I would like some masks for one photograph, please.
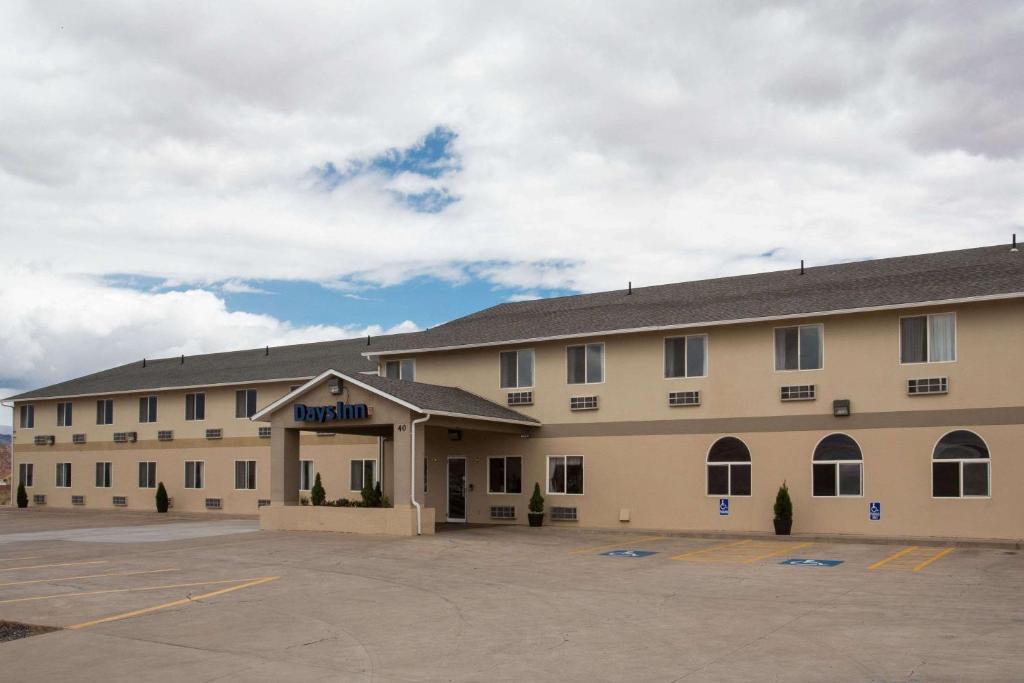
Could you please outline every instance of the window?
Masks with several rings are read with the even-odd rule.
[[[157,421],[157,396],[145,396],[140,398],[139,405],[139,423],[153,423]]]
[[[408,381],[415,381],[415,361],[412,359],[403,359],[401,360],[392,360],[386,361],[384,366],[385,376],[392,379],[396,379]]]
[[[55,486],[61,488],[69,488],[71,485],[71,463],[56,463],[56,469]]]
[[[249,418],[256,413],[257,393],[256,389],[245,389],[236,391],[236,418]]]
[[[563,494],[582,495],[584,490],[583,456],[548,456],[548,494]]]
[[[156,488],[156,462],[139,461],[139,471],[138,484],[139,488]]]
[[[665,338],[665,378],[701,377],[706,376],[707,366],[707,335],[694,335],[682,337]]]
[[[351,469],[350,486],[350,491],[360,491],[367,486],[373,487],[376,482],[376,460],[372,459],[365,459],[361,460],[352,460],[350,465]]]
[[[500,372],[500,389],[533,387],[534,377],[534,352],[531,348],[514,351],[504,351],[499,354]]]
[[[30,488],[33,486],[34,472],[34,467],[32,463],[19,463],[19,483],[24,484],[25,488]]]
[[[204,473],[205,465],[203,461],[185,461],[185,483],[184,487],[187,489],[200,489],[204,488]]]
[[[712,445],[707,458],[707,495],[712,496],[751,496],[751,460],[749,449],[741,440],[734,437],[723,437]]]
[[[250,460],[246,461],[239,460],[235,462],[235,490],[256,490],[256,461]]]
[[[299,489],[303,491],[307,491],[311,490],[314,479],[313,460],[300,460],[299,464],[300,470],[300,478]]]
[[[95,486],[98,488],[110,488],[112,485],[112,462],[96,462],[96,475]]]
[[[72,426],[72,402],[59,402],[57,405],[57,426],[64,427]]]
[[[517,456],[498,456],[488,458],[488,492],[500,494],[522,494],[522,458]]]
[[[102,399],[97,401],[96,424],[99,425],[113,425],[113,399]]]
[[[990,462],[989,451],[984,441],[975,433],[964,430],[956,430],[942,437],[933,451],[932,474],[932,497],[956,498],[973,497],[986,497],[990,495]]]
[[[822,368],[823,348],[822,344],[823,328],[820,324],[775,328],[775,371],[798,370],[810,370]]]
[[[843,434],[833,434],[824,438],[816,447],[813,457],[813,496],[862,496],[862,455],[858,444],[851,438]]]
[[[571,346],[567,347],[567,384],[576,384],[600,383],[604,381],[604,363],[603,359],[604,343],[591,343],[591,344]]]
[[[19,428],[28,429],[34,429],[34,405],[29,404],[20,406],[19,413]]]
[[[901,363],[947,362],[954,361],[956,357],[955,313],[940,314],[905,317],[900,319],[900,345]]]
[[[185,421],[201,421],[205,420],[205,393],[190,393],[185,395]]]

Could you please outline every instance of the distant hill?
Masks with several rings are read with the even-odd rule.
[[[10,444],[12,441],[12,436],[9,434],[4,434],[0,433],[0,444]]]

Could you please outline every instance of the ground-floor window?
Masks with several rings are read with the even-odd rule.
[[[990,495],[990,460],[987,445],[977,434],[964,430],[957,430],[946,435],[940,440],[933,451],[932,474],[932,496],[937,497],[986,497]]]
[[[548,456],[548,494],[565,494],[582,495],[584,491],[584,475],[583,456]]]
[[[56,463],[56,470],[55,483],[56,487],[66,488],[71,486],[71,463]]]
[[[19,483],[23,484],[27,489],[33,486],[34,468],[32,463],[19,463]]]
[[[309,491],[311,490],[314,477],[313,464],[313,460],[300,460],[299,465],[299,472],[300,476],[299,489],[302,491]]]
[[[204,488],[204,474],[205,465],[203,461],[185,461],[185,489],[200,489]]]
[[[518,456],[495,456],[488,458],[488,493],[494,493],[517,494],[522,493],[522,458]]]
[[[707,494],[713,496],[751,496],[751,458],[749,450],[742,440],[734,437],[723,437],[714,443],[709,452],[707,459]]]
[[[112,485],[112,462],[96,462],[96,475],[95,484],[97,488],[110,488]]]
[[[813,457],[813,496],[862,496],[862,482],[863,468],[861,451],[857,443],[850,437],[844,434],[832,434],[821,440],[815,450]]]
[[[156,488],[156,462],[146,461],[139,461],[139,471],[138,484],[139,488]]]
[[[373,487],[376,482],[376,459],[351,460],[350,491],[362,491],[364,487],[368,486]]]
[[[235,462],[235,490],[256,490],[256,461],[249,460],[245,461],[240,460]]]

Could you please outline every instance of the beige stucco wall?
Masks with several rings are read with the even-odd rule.
[[[416,511],[409,506],[393,508],[348,508],[325,506],[271,506],[260,509],[260,524],[262,529],[281,531],[321,531],[351,533],[410,536],[417,534]],[[434,510],[426,509],[422,511],[421,532],[425,534],[433,534],[435,529]]]

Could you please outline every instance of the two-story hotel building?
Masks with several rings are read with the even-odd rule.
[[[1013,539],[1024,537],[1024,458],[1024,407],[1020,353],[1024,345],[1024,254],[1007,245],[522,302],[501,304],[420,333],[141,361],[14,396],[14,473],[37,505],[152,509],[156,482],[164,482],[177,510],[255,513],[261,504],[283,509],[299,504],[319,472],[329,499],[357,498],[364,483],[380,480],[394,506],[427,521],[523,524],[535,482],[546,498],[547,523],[644,529],[770,531],[776,491],[786,481],[794,504],[794,532]]]

